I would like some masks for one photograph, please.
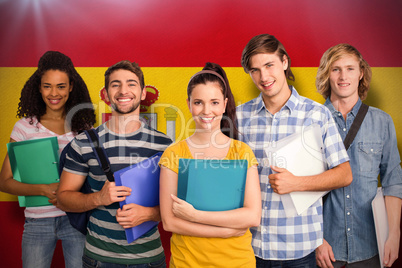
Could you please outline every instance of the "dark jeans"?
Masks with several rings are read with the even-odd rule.
[[[93,267],[100,268],[166,268],[166,266],[165,257],[164,257],[157,261],[149,263],[141,264],[134,264],[128,265],[122,264],[118,264],[103,262],[95,260],[85,255],[82,258],[83,264],[82,268],[95,268]]]
[[[315,251],[313,251],[313,252],[306,256],[302,258],[293,260],[264,260],[260,258],[256,257],[256,267],[259,268],[277,268],[281,267],[286,268],[316,268],[316,264]]]
[[[337,261],[333,263],[334,268],[340,267],[353,268],[378,268],[382,267],[380,265],[379,255],[378,255],[366,260],[352,263],[348,263],[344,261]]]

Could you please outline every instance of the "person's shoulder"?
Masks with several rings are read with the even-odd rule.
[[[38,121],[36,117],[32,117],[34,118],[22,118],[17,121],[14,125],[11,133],[10,138],[16,141],[20,141],[27,140],[35,138],[37,138],[40,136],[46,137],[48,135],[43,135],[43,132],[42,134],[38,125]]]
[[[244,142],[239,140],[231,139],[231,140],[233,147],[240,149],[247,148],[249,148],[249,145]]]
[[[246,143],[242,141],[238,140],[232,139],[232,149],[239,153],[244,153],[253,151],[252,150],[252,148]]]
[[[180,140],[182,141],[178,141],[171,144],[164,150],[163,157],[181,156],[186,155],[187,149],[186,140]]]
[[[165,144],[171,144],[172,142],[171,138],[164,133],[153,128],[147,124],[144,124],[142,130],[143,132],[153,136],[157,139],[155,142]]]
[[[302,106],[305,110],[309,111],[312,110],[324,112],[329,114],[330,113],[329,109],[325,105],[311,99],[303,96],[299,96],[299,104],[301,108]]]
[[[185,138],[184,140],[174,142],[168,146],[166,150],[179,152],[180,151],[184,150],[188,147],[187,146]]]
[[[24,117],[18,120],[15,124],[15,126],[25,127],[26,128],[30,128],[37,125],[38,121],[36,117],[35,116],[31,118],[29,117]]]
[[[392,118],[391,117],[389,114],[382,110],[378,108],[373,106],[369,106],[368,113],[370,113],[374,115],[388,118]]]
[[[326,106],[322,104],[307,97],[299,95],[299,98],[298,99],[301,104],[303,104],[319,107],[325,106],[324,107]]]
[[[99,139],[101,140],[103,135],[105,135],[105,133],[103,125],[100,125],[99,127],[93,128],[89,130],[83,130],[77,134],[71,142],[75,144],[75,146],[84,147],[89,147],[91,146],[87,135],[87,132],[91,130],[91,131],[95,131],[98,135]]]
[[[393,125],[393,120],[391,116],[389,114],[382,110],[376,107],[370,106],[369,107],[367,114],[368,115],[372,118],[372,121],[377,122],[379,122],[387,124],[392,123]]]

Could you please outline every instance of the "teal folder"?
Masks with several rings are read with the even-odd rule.
[[[248,160],[215,160],[193,159],[185,159],[179,159],[178,190],[177,196],[191,204],[198,210],[211,211],[221,211],[230,210],[243,207],[244,199],[244,193],[247,174]]]
[[[51,137],[47,138],[37,139],[17,142],[12,142],[7,144],[8,153],[11,167],[14,179],[21,182],[31,184],[47,184],[59,182],[58,163],[59,159],[58,155],[59,145],[58,147],[57,137]],[[51,205],[48,201],[48,197],[44,196],[18,196],[19,203],[20,207],[30,207]]]

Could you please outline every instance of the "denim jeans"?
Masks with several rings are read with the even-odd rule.
[[[129,265],[123,264],[117,264],[98,261],[91,258],[85,255],[82,258],[83,265],[81,266],[84,268],[136,268],[166,268],[165,256],[157,261],[149,263],[141,264],[127,264]]]
[[[286,268],[317,268],[316,264],[315,251],[313,251],[313,252],[306,256],[302,258],[294,260],[264,260],[260,258],[256,257],[256,268],[277,268],[281,267]]]
[[[48,218],[26,218],[24,228],[22,240],[22,259],[24,268],[46,268],[50,267],[52,260],[55,247],[58,240],[62,240],[62,245],[66,268],[76,268],[82,266],[82,257],[85,244],[85,236],[72,227],[66,215],[60,217]]]

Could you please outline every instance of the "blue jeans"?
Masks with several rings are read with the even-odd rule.
[[[293,260],[264,260],[260,258],[256,257],[256,268],[277,268],[281,267],[286,268],[317,268],[316,264],[315,251],[313,251],[313,252],[306,256],[302,258]]]
[[[93,267],[100,268],[166,268],[166,266],[165,257],[163,257],[157,261],[149,263],[141,264],[127,264],[129,265],[123,264],[117,264],[105,262],[98,261],[91,258],[85,255],[82,258],[83,265],[81,266],[84,268],[95,268]]]
[[[66,268],[76,268],[82,266],[82,257],[85,244],[85,236],[71,226],[66,215],[61,217],[47,218],[26,218],[24,228],[22,240],[22,260],[24,268],[47,268],[51,266],[51,264],[55,247],[58,240],[62,240],[62,245]]]

